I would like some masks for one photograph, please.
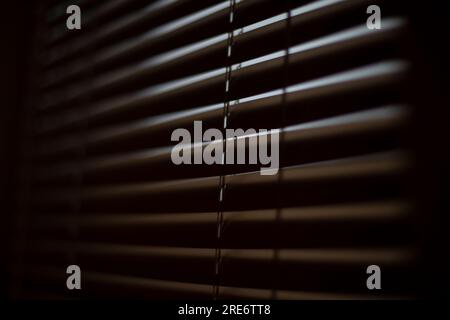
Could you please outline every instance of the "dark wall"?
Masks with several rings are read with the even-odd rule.
[[[28,47],[30,44],[28,36],[30,33],[28,29],[31,24],[31,10],[33,1],[8,1],[3,3],[0,12],[0,38],[2,42],[0,53],[0,158],[0,259],[0,298],[7,297],[9,277],[8,266],[11,262],[13,238],[12,236],[13,220],[16,210],[15,202],[18,178],[18,167],[20,144],[20,130],[21,124],[19,120],[22,109],[24,94]]]
[[[417,159],[419,164],[416,181],[417,189],[417,198],[421,198],[420,212],[425,218],[423,227],[426,236],[424,244],[425,254],[424,259],[425,265],[422,290],[424,296],[433,298],[446,296],[450,280],[446,275],[450,267],[448,251],[449,236],[450,188],[450,150],[449,146],[450,128],[450,60],[450,47],[448,43],[448,34],[450,30],[449,7],[448,1],[433,1],[426,5],[420,2],[412,1],[409,5],[410,14],[415,40],[418,44],[414,53],[416,60],[415,67],[419,75],[416,80],[415,88],[411,88],[416,104],[420,106],[416,115],[416,124],[413,136],[418,148]]]

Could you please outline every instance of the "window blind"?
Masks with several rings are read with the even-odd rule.
[[[119,297],[144,298],[340,299],[414,297],[416,287],[408,280],[416,272],[417,252],[414,246],[414,204],[408,192],[409,175],[414,167],[407,135],[413,109],[408,93],[412,59],[408,51],[409,20],[398,1],[376,1],[383,8],[382,29],[373,31],[366,27],[366,10],[372,0],[309,0],[287,1],[254,0],[204,1],[80,1],[83,29],[71,32],[64,28],[66,3],[55,1],[42,5],[41,14],[46,18],[39,25],[39,73],[33,106],[31,199],[25,261],[34,267],[24,273],[23,295],[95,298]],[[193,122],[202,120],[204,128],[241,128],[271,128],[281,130],[279,174],[265,177],[256,165],[174,165],[171,161],[171,132],[177,128],[193,129]],[[366,266],[379,264],[383,273],[383,293],[369,292],[366,286]],[[66,266],[77,263],[82,271],[82,290],[76,294],[65,289]],[[193,152],[202,152],[203,144]]]

